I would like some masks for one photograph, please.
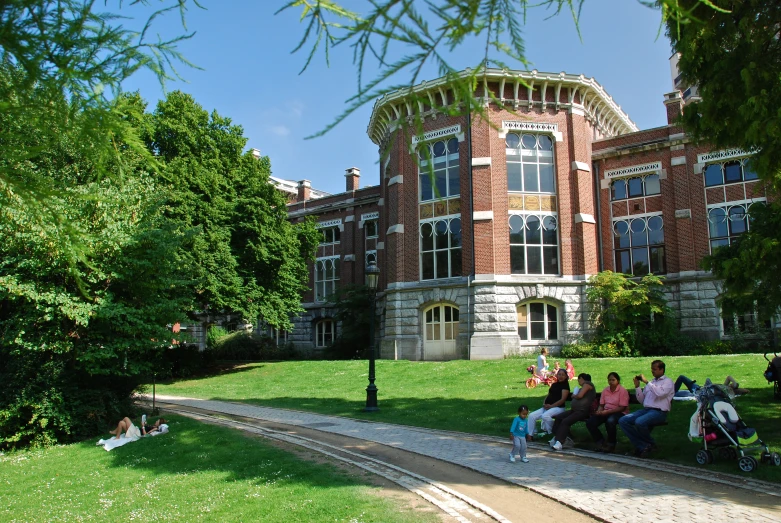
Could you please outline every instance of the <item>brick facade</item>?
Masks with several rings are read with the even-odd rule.
[[[588,308],[584,293],[586,278],[602,270],[618,270],[616,257],[634,260],[629,270],[646,271],[663,266],[669,303],[678,313],[682,330],[702,337],[717,338],[723,333],[716,302],[720,284],[699,268],[703,257],[710,252],[708,212],[718,205],[741,201],[744,206],[767,197],[760,182],[751,180],[705,188],[705,162],[698,163],[698,155],[714,152],[708,145],[694,145],[673,122],[684,106],[677,92],[665,96],[668,126],[640,131],[593,79],[563,74],[489,71],[488,90],[502,94],[505,106],[487,103],[485,119],[479,115],[451,116],[428,109],[420,128],[415,127],[402,94],[387,96],[376,102],[368,133],[380,148],[380,186],[359,189],[356,169],[348,170],[345,193],[308,200],[305,181],[300,182],[298,200],[287,205],[292,221],[312,214],[320,223],[341,218],[341,243],[319,248],[318,256],[341,256],[340,284],[363,282],[367,245],[361,215],[378,214],[377,263],[381,270],[379,305],[383,320],[379,335],[382,358],[408,359],[495,359],[512,354],[537,352],[542,344],[554,350],[588,333]],[[508,132],[551,143],[555,190],[519,191],[508,186]],[[420,166],[416,149],[454,139],[458,141],[458,196],[438,195],[432,200],[421,201],[421,175],[429,172]],[[426,230],[437,240],[436,229],[449,227],[451,241],[460,222],[460,273],[424,277],[421,251]],[[306,313],[297,319],[290,340],[302,349],[315,347],[315,325],[330,313],[310,292],[302,298]],[[513,268],[509,221],[516,214],[524,220],[525,245],[523,270]],[[658,193],[649,177],[647,193],[614,199],[611,183],[641,176],[658,177]],[[618,221],[632,227],[644,225],[654,246],[642,246],[642,234],[632,235],[632,249],[618,248]],[[537,249],[527,232],[545,221],[547,234],[556,229],[557,251]],[[450,101],[452,95],[440,80],[419,86],[440,103]],[[558,263],[558,273],[542,274],[530,260],[541,251],[546,263]],[[435,258],[438,272],[444,255],[438,250]]]

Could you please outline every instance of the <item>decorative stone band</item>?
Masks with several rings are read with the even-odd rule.
[[[464,140],[464,136],[461,130],[461,124],[457,124],[449,127],[427,132],[421,135],[412,136],[412,146],[419,144],[417,143],[432,141],[452,135],[456,135],[460,142]]]
[[[502,121],[502,127],[499,131],[499,138],[506,138],[507,133],[511,131],[526,131],[534,133],[551,134],[557,143],[563,141],[563,135],[558,129],[558,124],[552,123],[525,121]]]
[[[691,217],[691,210],[689,209],[676,209],[674,215],[676,219],[692,218]]]
[[[579,213],[575,214],[575,223],[585,223],[596,224],[596,221],[593,215],[584,213]]]
[[[350,215],[346,217],[345,217],[344,221],[346,222],[344,223],[350,222],[354,222],[355,218],[355,216],[354,215]]]
[[[341,226],[342,224],[342,219],[338,218],[317,223],[316,228],[324,228],[328,227]]]
[[[671,165],[673,166],[686,165],[686,158],[685,156],[681,156],[679,157],[675,157],[671,158]]]
[[[654,162],[645,164],[631,166],[618,169],[608,170],[604,172],[605,178],[612,178],[629,177],[641,174],[659,172],[662,170],[661,162]]]
[[[573,170],[577,170],[581,171],[590,172],[590,168],[588,164],[588,163],[577,161],[573,161],[571,166]]]
[[[706,163],[728,159],[749,156],[757,152],[757,149],[747,151],[743,149],[738,148],[734,149],[731,149],[701,154],[697,156],[697,163]]]
[[[473,221],[493,220],[494,216],[493,211],[489,210],[487,211],[477,211],[473,212]]]
[[[697,162],[694,166],[694,174],[702,174],[707,164],[729,159],[740,158],[750,156],[758,152],[758,149],[753,149],[748,151],[739,148],[731,149],[697,155]]]
[[[388,229],[386,233],[386,235],[388,235],[396,233],[403,234],[404,232],[404,224],[394,224],[396,225],[391,225]],[[378,248],[379,250],[379,245]]]
[[[343,259],[344,262],[354,262],[355,260],[355,255],[353,254],[347,254],[349,255],[345,255]]]
[[[388,186],[396,184],[402,184],[403,182],[403,175],[398,175],[389,179],[388,184]]]
[[[475,157],[477,158],[472,158],[472,165],[473,167],[482,166],[490,166],[491,164],[491,157]]]
[[[370,213],[365,213],[361,214],[361,218],[360,219],[361,221],[365,221],[377,219],[379,218],[379,212],[374,212]]]

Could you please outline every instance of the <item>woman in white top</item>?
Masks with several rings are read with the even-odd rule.
[[[537,372],[541,377],[545,377],[549,372],[549,368],[546,357],[549,353],[547,348],[543,347],[541,350],[540,354],[537,359]]]

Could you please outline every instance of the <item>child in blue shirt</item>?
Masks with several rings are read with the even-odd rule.
[[[520,455],[520,460],[524,463],[530,462],[526,456],[527,446],[526,437],[528,433],[528,420],[529,410],[526,405],[521,405],[518,410],[518,416],[514,419],[510,429],[510,438],[513,443],[513,447],[509,457],[509,462],[516,462],[515,455]]]

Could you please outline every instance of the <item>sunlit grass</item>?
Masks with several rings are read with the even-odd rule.
[[[231,429],[207,425],[172,415],[170,434],[146,438],[108,452],[90,442],[0,455],[0,522],[81,521],[335,521],[344,522],[377,521],[412,522],[433,520],[432,515],[402,511],[380,496],[361,479],[329,466],[306,461]]]
[[[212,376],[157,385],[157,393],[211,399],[220,399],[425,427],[504,436],[520,403],[527,403],[532,409],[540,407],[548,388],[526,389],[524,382],[529,375],[524,369],[534,361],[530,358],[487,361],[418,362],[381,360],[376,363],[380,411],[372,414],[362,413],[369,365],[364,361],[311,361],[247,364]],[[702,383],[707,376],[721,382],[728,373],[753,392],[736,400],[739,413],[771,447],[781,451],[781,401],[772,399],[772,388],[761,376],[767,364],[761,355],[679,357],[665,358],[668,376],[674,379],[681,373]],[[694,402],[674,402],[668,426],[655,430],[660,449],[658,458],[677,463],[696,465],[694,457],[699,447],[687,439],[689,419],[696,408]],[[616,371],[621,375],[624,385],[632,391],[632,376],[642,372],[649,377],[652,358],[575,359],[576,371],[591,373],[599,391],[607,385],[607,372]],[[781,481],[781,469],[762,465],[751,477]],[[581,423],[573,429],[580,445],[590,449],[589,435]],[[708,467],[728,472],[740,472],[735,461],[719,461]],[[619,452],[631,451],[626,439],[619,435]]]

